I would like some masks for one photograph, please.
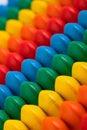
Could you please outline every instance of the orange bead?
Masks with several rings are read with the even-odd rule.
[[[49,4],[48,5],[46,11],[47,15],[50,17],[60,17],[61,12],[62,8],[60,5],[53,3],[55,4],[51,3]]]
[[[64,101],[61,106],[60,109],[60,115],[61,119],[62,119],[69,125],[70,129],[71,130],[71,129],[74,130],[80,130],[81,128],[81,123],[82,117],[86,112],[86,110],[81,106],[82,105],[76,102],[68,101]]]
[[[78,101],[87,108],[87,85],[84,85],[80,87],[78,91]]]
[[[49,20],[48,16],[38,14],[38,15],[35,16],[34,21],[34,26],[39,29],[47,29],[48,24],[48,20]]]
[[[56,117],[46,117],[42,122],[42,130],[69,130],[65,123],[60,119]]]
[[[72,6],[73,5],[73,1],[75,0],[60,0],[61,5],[66,6],[64,5],[68,5]]]
[[[32,27],[28,25],[24,25],[21,30],[21,37],[26,40],[34,40],[34,35],[36,31],[36,28],[34,27]]]
[[[22,40],[20,37],[12,36],[11,36],[8,41],[8,49],[13,52],[18,52],[19,50],[19,45],[21,44]]]
[[[9,55],[9,50],[4,48],[0,48],[0,63],[2,64],[6,64],[6,60],[8,53]]]

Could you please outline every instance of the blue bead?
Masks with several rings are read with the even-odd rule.
[[[37,48],[39,49],[36,50],[36,60],[40,62],[43,66],[48,67],[52,67],[52,59],[53,57],[56,53],[56,51],[50,47],[45,46],[41,46]]]
[[[64,30],[64,34],[65,34],[73,40],[76,41],[83,41],[83,34],[85,29],[79,24],[75,23],[69,23],[65,25]]]
[[[0,17],[7,17],[8,6],[2,5],[0,5]]]
[[[16,71],[9,71],[6,75],[6,85],[12,90],[15,95],[20,95],[20,86],[22,82],[27,81],[28,81],[26,77],[20,72]]]
[[[80,12],[78,16],[78,23],[84,27],[85,28],[87,28],[87,11],[85,10],[84,10]]]
[[[68,46],[71,40],[65,35],[63,34],[54,34],[51,39],[50,43],[51,47],[57,51],[57,53],[67,54],[67,52]]]
[[[0,108],[3,109],[4,108],[4,104],[6,97],[11,96],[13,95],[9,88],[8,87],[4,85],[0,85]]]
[[[19,4],[19,0],[8,0],[8,6],[15,7],[17,7]]]
[[[22,64],[21,69],[22,73],[24,73],[28,79],[32,81],[36,81],[36,77],[38,69],[42,67],[41,65],[38,61],[31,59],[27,59],[23,61]]]

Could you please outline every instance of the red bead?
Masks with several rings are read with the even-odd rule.
[[[48,23],[48,29],[52,34],[59,33],[63,33],[64,25],[65,27],[65,22],[63,20],[55,18],[51,18]]]
[[[44,30],[37,30],[35,34],[34,39],[35,43],[37,43],[40,47],[41,45],[48,46],[50,45],[50,41],[51,35],[48,31]]]
[[[21,64],[23,60],[23,58],[20,54],[16,53],[9,53],[6,60],[6,64],[9,68],[11,70],[17,71],[21,71]]]
[[[87,0],[74,0],[74,5],[77,9],[82,10],[87,10]]]
[[[85,114],[82,119],[82,120],[81,127],[82,125],[81,130],[87,130],[87,114]]]
[[[32,41],[28,41],[24,40],[26,41],[22,41],[19,48],[19,53],[25,58],[33,58],[34,59],[35,58],[36,48],[37,50],[37,45]]]
[[[0,84],[5,84],[5,77],[8,71],[9,71],[8,67],[7,67],[4,65],[0,65]]]
[[[67,6],[63,7],[63,8],[61,12],[61,18],[66,22],[77,22],[78,16],[78,10],[75,8]]]

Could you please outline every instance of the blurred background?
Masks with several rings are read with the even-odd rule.
[[[8,2],[8,0],[0,0],[0,5],[6,5]]]

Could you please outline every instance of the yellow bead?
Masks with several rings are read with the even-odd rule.
[[[87,86],[87,62],[77,62],[73,64],[72,69],[72,76],[76,79],[82,84],[86,84]]]
[[[32,1],[31,6],[32,11],[36,13],[37,14],[46,14],[47,3],[43,1],[37,0],[36,1]]]
[[[39,94],[38,103],[41,108],[50,116],[55,116],[59,117],[59,109],[63,101],[63,100],[56,92],[48,90],[42,90]]]
[[[11,35],[20,36],[22,25],[22,23],[20,21],[16,20],[8,20],[6,26],[6,31]]]
[[[21,118],[22,122],[23,122],[32,130],[41,130],[41,124],[42,120],[46,117],[46,115],[42,110],[40,107],[33,105],[24,105],[21,110]]]
[[[30,130],[23,124],[24,123],[18,120],[7,120],[4,125],[4,130]]]
[[[10,36],[6,31],[2,31],[1,29],[0,34],[0,48],[4,48],[2,47],[7,48],[8,40]]]
[[[77,101],[77,92],[79,88],[80,84],[76,81],[78,80],[76,80],[72,77],[68,76],[58,76],[55,81],[55,91],[59,93],[65,100]]]
[[[33,24],[33,20],[35,16],[35,13],[34,15],[33,11],[26,9],[22,9],[19,13],[19,20],[24,24],[34,25]]]
[[[59,0],[43,0],[44,2],[47,2],[47,3],[59,3]],[[35,1],[35,0],[32,0]],[[41,0],[42,1],[42,0]]]

